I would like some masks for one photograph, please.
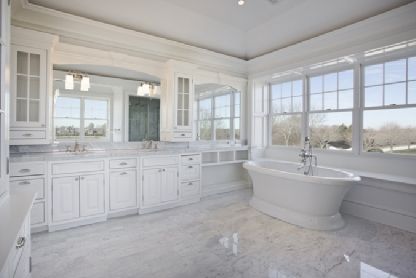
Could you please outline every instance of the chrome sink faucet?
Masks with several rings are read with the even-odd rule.
[[[301,164],[298,168],[298,170],[303,169],[304,171],[304,175],[313,175],[312,159],[313,161],[314,159],[314,165],[316,168],[318,164],[316,155],[313,155],[312,146],[310,142],[310,138],[309,137],[305,137],[304,143],[304,147],[300,152],[299,156],[301,159]]]

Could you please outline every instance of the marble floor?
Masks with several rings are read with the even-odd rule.
[[[171,277],[183,278],[224,277],[228,278],[239,277],[255,278],[326,277],[347,278],[352,277],[371,278],[388,277],[407,278],[416,277],[416,234],[349,216],[345,217],[346,227],[341,230],[333,232],[325,232],[306,230],[269,217],[251,208],[248,204],[251,193],[248,189],[209,197],[196,204],[151,214],[113,219],[106,222],[58,232],[37,234],[33,236],[33,278],[122,277],[158,278]]]

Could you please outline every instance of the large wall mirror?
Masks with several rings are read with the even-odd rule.
[[[235,143],[239,143],[241,139],[241,92],[230,86],[211,83],[207,83],[203,84],[199,84],[195,86],[195,113],[197,136],[197,140],[204,141],[209,141]]]
[[[134,71],[111,67],[87,65],[60,65],[54,67],[54,77],[53,126],[54,142],[80,141],[91,142],[134,142],[148,140],[159,140],[160,126],[160,81],[157,77]]]

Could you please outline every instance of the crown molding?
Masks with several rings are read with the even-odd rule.
[[[247,78],[247,61],[208,50],[192,46],[182,43],[123,28],[50,9],[29,3],[28,0],[18,0],[13,2],[12,13],[12,24],[16,26],[53,34],[59,36],[59,41],[65,43],[122,53],[143,58],[161,62],[165,62],[172,59],[195,64],[202,68],[210,71],[227,73],[233,76]]]

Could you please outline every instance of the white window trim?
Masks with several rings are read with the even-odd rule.
[[[60,92],[59,97],[64,97],[81,99],[80,114],[80,134],[79,138],[64,138],[66,139],[57,138],[55,128],[55,104],[53,107],[53,123],[52,121],[54,143],[55,142],[63,143],[68,142],[68,143],[77,141],[80,142],[112,142],[112,132],[111,134],[112,126],[112,98],[109,96],[98,96],[81,92],[75,91],[72,93]],[[108,104],[107,105],[107,122],[108,122],[107,126],[106,137],[100,138],[91,138],[85,137],[84,132],[84,126],[85,120],[84,116],[85,100],[86,99],[106,100]],[[77,117],[73,119],[78,119]]]
[[[310,131],[309,126],[309,113],[316,113],[337,112],[352,111],[352,151],[346,151],[322,149],[317,149],[313,152],[320,153],[328,153],[351,156],[352,155],[360,155],[369,157],[388,158],[398,158],[403,159],[416,160],[416,156],[406,155],[394,153],[382,153],[368,152],[364,151],[363,142],[363,112],[366,110],[375,110],[409,108],[416,108],[416,104],[410,104],[387,106],[370,107],[364,108],[364,67],[370,65],[380,64],[416,56],[415,51],[397,54],[393,53],[388,55],[384,55],[380,57],[368,58],[364,61],[357,62],[352,65],[344,65],[331,67],[323,69],[310,70],[301,75],[303,80],[303,103],[304,107],[302,121],[302,132],[301,145],[303,145],[305,135],[309,136]],[[309,78],[334,72],[352,69],[354,78],[353,99],[353,109],[337,109],[317,111],[310,112],[309,104],[310,100],[309,87]],[[271,85],[299,79],[292,76],[274,80],[268,84],[269,93],[268,106],[269,110],[267,114],[268,126],[267,135],[267,148],[276,149],[296,149],[300,147],[296,145],[292,146],[278,145],[272,145],[272,120],[273,114],[272,110]],[[408,84],[408,69],[406,66],[406,79],[405,83]],[[406,86],[406,103],[408,98],[408,86]],[[384,103],[384,88],[383,90],[383,105]]]

